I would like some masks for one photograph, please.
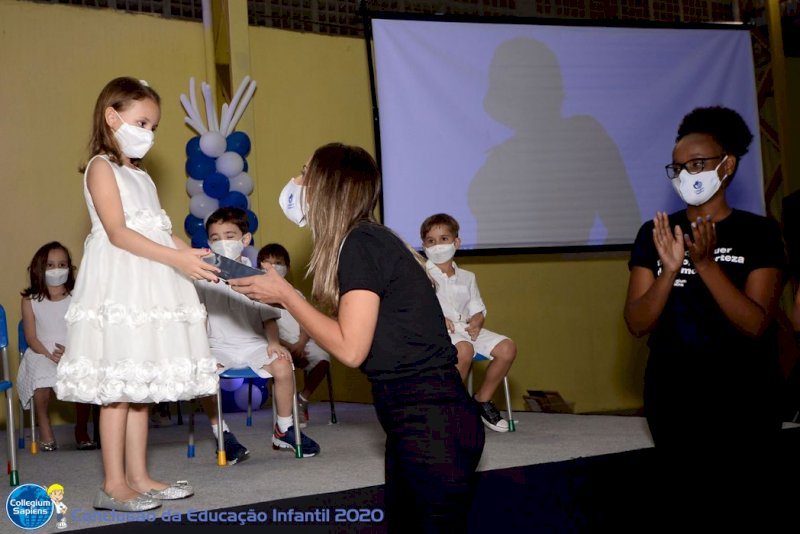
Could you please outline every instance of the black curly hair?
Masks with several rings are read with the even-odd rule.
[[[725,153],[733,155],[738,159],[747,153],[753,136],[749,128],[740,114],[732,109],[719,106],[696,108],[684,117],[678,129],[676,143],[689,134],[698,133],[710,135],[720,146]]]

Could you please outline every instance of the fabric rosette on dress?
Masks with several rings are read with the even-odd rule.
[[[206,309],[199,301],[192,282],[172,267],[131,253],[112,245],[94,209],[88,189],[83,187],[92,222],[92,231],[87,238],[71,304],[65,316],[68,329],[66,351],[58,367],[56,389],[57,397],[63,400],[101,404],[120,402],[142,403],[183,400],[215,394],[217,385],[216,362],[210,353],[206,331]],[[174,249],[175,245],[171,235],[171,221],[159,204],[154,184],[145,171],[112,165],[119,188],[127,227],[156,243]]]

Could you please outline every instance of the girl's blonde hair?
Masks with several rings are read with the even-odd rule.
[[[119,77],[108,82],[99,95],[95,105],[93,116],[92,134],[88,146],[89,157],[78,169],[84,173],[89,160],[96,155],[101,154],[107,155],[111,161],[119,165],[123,164],[122,154],[114,136],[114,131],[107,123],[105,117],[105,111],[109,106],[118,112],[126,110],[130,106],[132,101],[150,99],[160,107],[160,96],[144,82],[130,77]],[[140,160],[132,158],[131,163],[138,166]]]
[[[372,156],[362,148],[338,143],[331,143],[317,149],[309,162],[304,178],[307,211],[306,215],[312,234],[314,246],[306,275],[313,275],[312,296],[319,304],[335,312],[338,308],[339,294],[339,282],[338,278],[339,256],[344,241],[351,230],[359,223],[366,222],[377,224],[374,214],[380,194],[380,174],[376,163]],[[420,265],[424,265],[426,260],[410,246],[406,245]]]

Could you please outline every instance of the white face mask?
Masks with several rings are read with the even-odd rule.
[[[452,243],[448,244],[439,244],[425,249],[426,257],[435,264],[439,265],[445,263],[453,258],[456,250],[455,244]]]
[[[305,197],[305,187],[297,184],[292,177],[281,192],[279,198],[279,204],[287,218],[296,224],[300,227],[306,226],[307,222],[306,218],[307,208]]]
[[[288,271],[288,269],[286,265],[272,265],[272,266],[276,273],[278,273],[281,277],[285,278],[286,275]]]
[[[69,269],[65,268],[58,268],[54,269],[50,269],[45,271],[46,282],[48,286],[59,286],[65,284],[68,278]]]
[[[123,154],[129,158],[134,159],[142,159],[154,144],[154,132],[143,128],[126,123],[115,109],[115,112],[122,123],[120,127],[113,133]]]
[[[672,184],[674,189],[685,202],[690,205],[697,206],[701,205],[708,201],[720,188],[724,179],[727,178],[727,174],[720,180],[717,171],[727,158],[727,154],[713,170],[705,171],[695,174],[691,174],[685,169],[682,170],[677,178],[672,179]]]
[[[219,240],[209,244],[212,251],[222,256],[224,256],[230,259],[237,260],[241,255],[244,249],[244,245],[241,240]]]

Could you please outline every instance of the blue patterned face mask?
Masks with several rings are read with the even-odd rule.
[[[714,169],[694,174],[689,173],[685,168],[681,171],[678,177],[672,179],[672,184],[674,189],[685,202],[690,205],[697,206],[701,205],[708,201],[720,188],[727,174],[720,180],[719,176],[717,171],[727,158],[727,154]]]

